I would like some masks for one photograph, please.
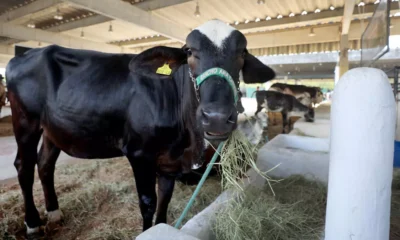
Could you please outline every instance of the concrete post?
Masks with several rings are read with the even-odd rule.
[[[391,87],[385,73],[381,70],[370,68],[356,68],[345,73],[336,86],[332,104],[329,176],[327,210],[325,232],[325,240],[389,240],[391,186],[393,170],[393,163],[396,111],[396,107]]]
[[[335,67],[334,71],[335,75],[334,74],[335,78],[334,81],[335,85],[335,87],[338,82],[340,78],[340,68],[338,63]]]

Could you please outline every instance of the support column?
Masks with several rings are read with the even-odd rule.
[[[346,72],[349,70],[348,50],[348,45],[349,43],[347,34],[343,34],[345,35],[341,35],[340,42],[340,50],[339,69],[339,77],[340,77]]]
[[[328,194],[325,231],[325,240],[342,240],[346,239],[359,240],[389,240],[390,216],[391,189],[393,170],[394,143],[396,114],[396,106],[391,88],[386,74],[382,70],[371,68],[357,68],[349,71],[342,77],[335,88],[334,98],[332,103],[329,171]]]

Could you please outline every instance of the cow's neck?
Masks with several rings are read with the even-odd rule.
[[[191,141],[196,141],[191,143],[193,148],[193,146],[197,149],[193,149],[195,155],[193,155],[194,158],[199,157],[195,154],[200,154],[203,146],[203,137],[204,135],[203,130],[197,122],[196,116],[196,112],[199,105],[199,101],[196,97],[196,94],[193,83],[190,78],[189,73],[189,69],[188,65],[184,65],[179,68],[174,77],[176,82],[181,101],[181,105],[180,107],[183,121],[186,129],[188,129],[194,133],[194,135]]]

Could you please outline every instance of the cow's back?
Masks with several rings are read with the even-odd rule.
[[[128,66],[132,55],[114,54],[106,54],[98,52],[63,48],[56,46],[50,46],[45,48],[27,51],[24,55],[13,58],[7,66],[8,95],[14,111],[22,111],[30,119],[36,119],[47,134],[59,148],[73,156],[87,158],[109,156],[101,151],[114,155],[118,152],[115,148],[121,138],[126,117],[126,113],[133,93],[134,82],[129,79],[130,73]]]
[[[53,45],[44,48],[28,50],[24,55],[14,57],[7,66],[7,87],[12,96],[17,98],[25,106],[26,110],[32,113],[40,114],[47,103],[57,103],[69,108],[72,103],[75,105],[82,100],[86,101],[97,99],[89,95],[106,96],[104,92],[113,90],[121,86],[114,79],[126,79],[129,73],[128,64],[133,55],[106,54],[98,52],[92,51],[69,49]],[[103,98],[105,102],[111,99]]]

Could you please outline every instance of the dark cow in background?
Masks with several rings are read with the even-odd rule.
[[[303,105],[310,106],[320,103],[323,99],[323,94],[320,88],[318,87],[310,87],[303,85],[295,85],[280,83],[274,83],[269,89],[269,91],[277,91],[286,94],[292,95],[298,99]]]
[[[293,96],[274,91],[256,91],[257,110],[255,113],[256,116],[265,107],[267,111],[276,112],[281,112],[283,121],[283,133],[285,133],[285,129],[287,125],[290,125],[289,121],[290,117],[294,116],[305,117],[306,121],[310,122],[314,122],[314,110],[312,107],[308,107],[304,105]]]
[[[14,131],[18,147],[15,164],[24,199],[27,234],[39,234],[42,223],[34,202],[32,191],[36,163],[44,192],[48,221],[55,222],[62,218],[54,186],[54,172],[56,162],[61,150],[74,157],[89,159],[100,159],[126,156],[133,168],[143,222],[143,230],[150,228],[157,205],[156,223],[165,223],[167,210],[172,194],[176,177],[189,172],[193,166],[201,166],[200,156],[204,146],[204,138],[215,141],[226,140],[237,125],[237,114],[236,103],[240,70],[246,83],[260,83],[274,78],[275,72],[246,51],[246,38],[241,32],[219,20],[212,20],[193,30],[187,37],[186,45],[182,48],[154,47],[136,55],[110,54],[52,46],[27,51],[24,55],[12,58],[6,70]],[[42,134],[43,142],[38,155],[36,148]],[[156,192],[156,177],[158,173],[158,203]]]

